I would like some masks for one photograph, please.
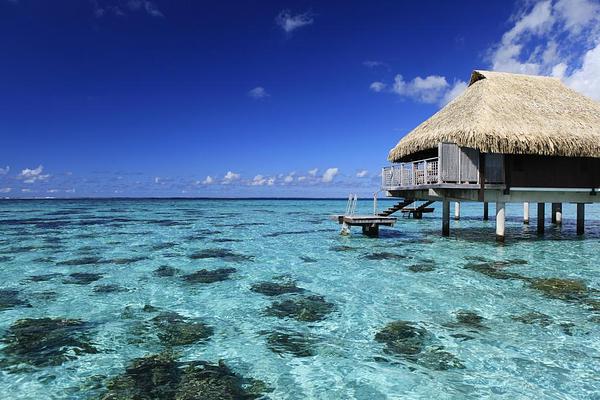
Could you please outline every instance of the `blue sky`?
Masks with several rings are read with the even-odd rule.
[[[350,191],[368,195],[378,188],[379,172],[391,147],[404,135],[464,89],[472,69],[479,68],[557,76],[574,88],[600,101],[600,2],[596,0],[488,1],[483,8],[479,1],[360,2],[344,1],[256,1],[230,2],[222,1],[100,0],[90,1],[0,0],[0,137],[0,197],[163,196],[346,196]]]

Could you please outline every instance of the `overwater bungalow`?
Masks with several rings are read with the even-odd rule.
[[[394,164],[382,169],[382,189],[389,198],[400,198],[397,205],[379,214],[382,218],[396,211],[410,211],[417,219],[431,202],[442,201],[442,233],[449,236],[450,224],[450,202],[456,202],[455,216],[460,216],[460,202],[483,202],[484,219],[488,218],[488,202],[496,202],[496,238],[502,242],[505,235],[505,204],[512,202],[524,203],[524,222],[529,223],[529,203],[537,203],[537,226],[539,233],[544,231],[545,203],[552,203],[552,220],[559,224],[562,218],[562,203],[577,203],[577,234],[583,234],[585,203],[600,203],[600,104],[571,89],[555,78],[485,71],[473,71],[467,90],[401,139],[389,153],[388,160]],[[426,202],[424,206],[408,206],[420,200]]]

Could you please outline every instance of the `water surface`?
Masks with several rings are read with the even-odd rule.
[[[2,201],[0,210],[0,391],[18,399],[43,398],[78,399],[103,397],[112,379],[123,374],[135,359],[169,350],[179,362],[203,360],[215,364],[221,360],[238,376],[263,382],[264,397],[273,399],[496,398],[600,398],[600,208],[588,205],[585,237],[575,236],[574,205],[565,204],[562,228],[547,224],[545,237],[539,238],[532,226],[521,224],[521,205],[507,206],[507,241],[503,246],[494,242],[494,223],[481,221],[481,205],[463,205],[461,221],[451,221],[451,238],[440,237],[439,203],[435,213],[420,220],[400,219],[395,228],[383,230],[379,239],[364,238],[355,227],[352,237],[339,236],[339,227],[326,217],[344,210],[346,202],[337,200],[57,200],[53,201]],[[368,212],[372,204],[365,202],[358,207]],[[38,330],[52,330],[50,340]]]

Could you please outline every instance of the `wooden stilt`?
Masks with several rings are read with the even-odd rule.
[[[454,219],[456,220],[460,220],[460,206],[461,206],[460,202],[455,202]]]
[[[545,203],[538,203],[537,206],[537,231],[540,235],[544,233],[544,228],[545,208]]]
[[[444,198],[442,206],[442,235],[445,236],[449,236],[450,228],[450,204],[448,200]]]
[[[496,240],[500,242],[504,242],[505,238],[505,202],[497,202],[496,205]]]
[[[483,220],[485,221],[489,220],[489,211],[488,202],[484,202],[483,205]]]
[[[370,225],[363,225],[362,228],[362,233],[367,236],[372,237],[378,237],[379,235],[379,225],[377,224],[374,224]]]
[[[524,202],[523,205],[523,223],[525,224],[529,224],[529,204],[528,202]]]
[[[584,233],[585,208],[585,203],[577,203],[577,235],[583,235]]]

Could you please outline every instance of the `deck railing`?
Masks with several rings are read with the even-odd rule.
[[[440,182],[439,165],[439,157],[404,163],[382,168],[382,189],[390,188],[405,187],[423,185],[435,184]]]

